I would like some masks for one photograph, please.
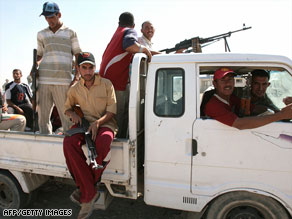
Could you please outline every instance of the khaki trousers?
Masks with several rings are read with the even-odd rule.
[[[63,129],[64,132],[68,130],[69,128],[73,123],[69,121],[69,119],[65,116],[64,111],[64,105],[66,100],[67,92],[69,88],[69,85],[54,85],[40,84],[39,83],[37,92],[38,102],[37,109],[39,121],[38,120],[40,133],[45,134],[52,134],[52,126],[50,121],[50,117],[53,109],[54,104],[56,105],[61,121]]]
[[[25,129],[26,124],[26,120],[24,116],[16,114],[2,114],[1,117],[0,126],[0,130],[4,130],[19,131],[24,131]]]

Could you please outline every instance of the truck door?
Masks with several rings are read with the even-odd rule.
[[[211,118],[201,118],[198,110],[196,121],[193,127],[193,139],[197,142],[198,150],[198,155],[193,157],[192,162],[191,190],[193,194],[204,197],[214,197],[220,194],[232,191],[244,190],[265,192],[287,200],[284,201],[292,203],[292,199],[287,197],[292,195],[291,183],[292,179],[291,172],[292,160],[291,162],[292,150],[292,125],[291,121],[282,121],[274,122],[258,128],[241,130],[225,125]],[[274,64],[272,66],[265,63],[262,64],[258,63],[256,67],[251,64],[239,65],[241,64],[233,65],[229,64],[225,64],[239,74],[248,73],[254,69],[264,69],[270,72],[270,85],[266,93],[271,100],[280,108],[284,107],[283,98],[288,96],[292,97],[292,80],[291,69],[287,70],[282,66]],[[220,66],[215,66],[201,67],[200,71],[213,72],[224,64]],[[206,75],[200,78],[203,86],[203,81],[207,82],[212,81],[212,77]]]
[[[191,152],[192,140],[192,126],[196,113],[195,95],[196,79],[194,72],[194,64],[190,63],[180,63],[176,64],[170,63],[155,63],[155,56],[150,64],[147,79],[145,117],[145,166],[144,170],[145,182],[145,203],[153,205],[162,206],[179,209],[185,209],[188,204],[190,209],[193,207],[185,202],[190,194]]]

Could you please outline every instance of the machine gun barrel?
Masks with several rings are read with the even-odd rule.
[[[253,27],[243,27],[243,28],[238,30],[232,31],[230,31],[226,33],[221,34],[206,38],[200,38],[199,42],[201,43],[199,44],[204,44],[209,42],[219,40],[224,38],[229,37],[234,33],[250,29]]]
[[[175,46],[176,47],[164,49],[159,51],[168,53],[180,50],[181,49],[187,49],[190,47],[194,48],[192,50],[192,51],[197,52],[201,52],[201,45],[212,42],[213,41],[218,41],[222,39],[224,39],[226,44],[225,47],[228,47],[229,50],[226,38],[231,36],[234,33],[250,29],[253,27],[245,27],[245,24],[242,29],[239,29],[234,31],[230,31],[226,33],[221,34],[210,37],[204,38],[196,37],[184,40],[176,44]]]

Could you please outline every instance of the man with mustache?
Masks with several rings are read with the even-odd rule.
[[[138,42],[143,45],[149,49],[152,55],[161,54],[161,52],[155,51],[154,52],[153,47],[152,49],[153,44],[151,40],[154,35],[155,31],[155,29],[153,25],[150,21],[147,21],[143,22],[141,30],[142,34],[142,36],[138,38]]]
[[[234,80],[235,72],[228,68],[221,68],[215,71],[213,79],[213,84],[215,88],[215,93],[214,95],[205,106],[205,114],[210,117],[224,124],[241,130],[244,129],[251,129],[263,126],[270,123],[281,120],[286,119],[292,119],[292,104],[288,105],[275,114],[258,117],[248,117],[240,118],[237,116],[239,112],[240,108],[240,99],[233,95],[234,86],[235,82]]]
[[[20,69],[14,69],[13,72],[13,78],[14,80],[9,83],[5,86],[5,94],[7,103],[9,108],[8,109],[8,113],[15,113],[23,115],[26,117],[27,125],[32,131],[33,127],[33,116],[32,97],[32,93],[30,87],[26,84],[21,82],[22,72]]]
[[[78,114],[72,109],[74,106],[79,105],[84,115],[84,118],[91,124],[87,131],[92,134],[92,139],[95,144],[97,154],[96,163],[104,167],[94,169],[92,165],[88,165],[85,156],[81,147],[85,142],[85,135],[80,133],[64,137],[63,148],[67,166],[75,181],[77,188],[70,197],[72,201],[81,205],[81,209],[78,216],[78,219],[89,217],[93,210],[94,203],[98,200],[100,194],[97,188],[103,172],[110,160],[110,146],[115,134],[117,130],[117,126],[113,116],[116,114],[116,99],[114,89],[112,84],[108,79],[102,78],[99,74],[95,74],[96,66],[94,56],[88,52],[82,52],[77,59],[78,66],[77,67],[81,75],[81,80],[68,89],[67,98],[65,105],[65,113],[72,121],[75,125],[71,128],[76,128],[77,124],[81,124],[82,120]]]

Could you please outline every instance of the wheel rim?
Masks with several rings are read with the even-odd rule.
[[[270,209],[260,203],[252,201],[237,201],[239,202],[234,202],[230,204],[225,206],[224,210],[221,212],[223,213],[222,217],[218,217],[220,218],[231,219],[268,219],[273,218],[273,214],[270,210]]]
[[[248,206],[241,206],[233,209],[227,213],[226,219],[265,219],[265,218],[261,211],[255,208]]]
[[[12,192],[8,186],[4,183],[0,183],[0,204],[1,208],[9,208],[9,207],[13,201],[13,196]]]

